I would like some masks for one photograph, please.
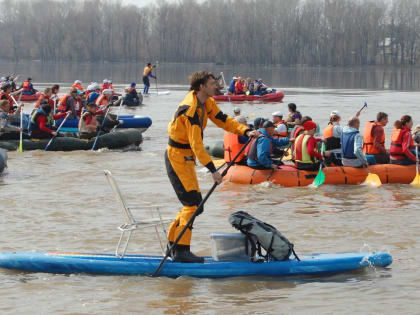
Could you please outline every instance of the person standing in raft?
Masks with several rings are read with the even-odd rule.
[[[274,162],[270,157],[273,152],[273,147],[281,147],[285,146],[289,144],[289,138],[285,137],[281,138],[272,138],[275,134],[275,125],[270,121],[264,121],[262,128],[258,129],[258,138],[252,140],[250,146],[246,149],[247,161],[247,165],[252,168],[261,170],[268,169],[277,169],[279,165]]]
[[[363,145],[363,139],[359,132],[360,125],[360,121],[358,117],[352,117],[349,121],[347,126],[344,127],[341,137],[341,148],[342,162],[343,166],[355,167],[359,168],[368,166],[368,161],[362,149]]]
[[[222,179],[221,175],[216,169],[210,155],[206,152],[203,142],[203,132],[209,119],[219,127],[229,132],[250,137],[256,135],[249,128],[223,113],[218,107],[212,97],[216,89],[216,82],[215,77],[211,72],[201,71],[190,75],[190,91],[185,98],[179,105],[173,119],[168,126],[169,140],[165,155],[165,161],[168,177],[183,207],[178,213],[168,232],[168,239],[171,246],[196,210],[202,199],[195,170],[196,157],[211,173],[215,183],[221,183]],[[204,259],[193,254],[190,250],[190,245],[192,233],[191,229],[187,229],[170,255],[174,261],[203,263]]]
[[[314,171],[318,171],[321,163],[325,157],[330,157],[331,153],[327,151],[322,154],[318,153],[318,143],[322,141],[322,140],[314,137],[316,130],[317,126],[315,122],[311,120],[309,120],[302,124],[302,126],[304,129],[304,133],[299,135],[295,140],[294,145],[294,154],[295,164],[298,170]]]
[[[157,79],[157,77],[152,74],[152,70],[157,67],[156,66],[152,66],[151,63],[148,63],[144,69],[143,76],[144,89],[143,94],[148,94],[149,89],[150,85],[149,77],[153,77],[151,78]]]
[[[390,160],[391,164],[406,165],[410,165],[414,164],[418,161],[418,157],[416,157],[414,150],[414,141],[412,137],[411,130],[413,123],[412,117],[408,115],[404,115],[400,120],[395,121],[394,126],[395,128],[392,133],[391,137],[390,156]]]
[[[376,121],[370,121],[366,122],[366,124],[363,136],[363,151],[369,160],[377,163],[370,163],[373,164],[387,164],[390,162],[390,158],[385,147],[385,135],[384,128],[388,122],[388,115],[383,112],[378,112]]]

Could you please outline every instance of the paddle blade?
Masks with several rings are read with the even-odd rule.
[[[213,162],[216,168],[221,166],[225,164],[226,163],[224,159],[214,159]]]
[[[420,177],[419,173],[417,173],[414,179],[411,183],[411,185],[415,186],[416,188],[420,188]]]
[[[323,169],[320,169],[317,175],[314,180],[313,185],[312,183],[313,187],[318,187],[322,185],[325,181],[325,173],[321,170]]]
[[[374,187],[380,187],[382,184],[380,179],[378,175],[373,173],[368,173],[368,175],[365,180],[364,184],[370,185]]]
[[[18,150],[19,152],[23,152],[23,143],[24,142],[20,141]]]

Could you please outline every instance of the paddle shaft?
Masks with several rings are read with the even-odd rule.
[[[416,174],[418,177],[419,173],[419,164],[418,151],[418,147],[417,144],[415,148],[416,158]]]
[[[100,135],[102,129],[105,123],[108,113],[110,109],[110,107],[108,107],[108,108],[105,115],[100,127],[100,129],[99,129],[93,145],[91,151],[94,151],[95,149],[98,138]],[[80,119],[82,119],[81,117]]]
[[[63,120],[56,131],[57,135],[52,137],[51,139],[48,143],[45,148],[45,152],[46,150],[47,152],[48,148],[53,141],[57,136],[59,131],[64,124],[70,114],[71,113],[68,113]]]
[[[159,273],[170,254],[173,249],[178,243],[181,238],[184,234],[187,229],[192,225],[197,215],[199,214],[205,203],[218,185],[216,181],[212,187],[206,195],[204,199],[202,200],[193,214],[177,237],[173,243],[167,251],[165,256],[162,260],[158,267],[153,274],[152,277],[156,277]],[[248,140],[237,154],[228,165],[221,175],[224,177],[229,169],[234,163],[235,161],[245,149],[252,139],[251,136]]]
[[[159,92],[158,90],[158,86],[157,73],[158,61],[156,61],[156,65],[155,78],[155,82],[157,94],[157,96],[159,95],[158,92]]]

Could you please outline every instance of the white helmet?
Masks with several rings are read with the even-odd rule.
[[[75,84],[80,84],[83,82],[79,80],[75,80],[74,83]]]
[[[281,112],[277,111],[278,112],[273,112],[272,115],[273,116],[283,117],[283,114]]]
[[[108,79],[104,79],[103,82],[104,83],[108,83]]]
[[[112,90],[110,89],[106,89],[104,90],[103,90],[102,94],[107,95],[112,95]]]

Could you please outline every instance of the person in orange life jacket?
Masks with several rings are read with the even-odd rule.
[[[300,112],[296,110],[298,109],[297,108],[296,104],[292,103],[289,103],[288,106],[289,113],[288,117],[286,121],[288,125],[288,128],[292,128],[296,125],[297,125],[301,124],[302,116]]]
[[[350,119],[347,125],[343,129],[341,137],[342,160],[343,166],[354,167],[359,168],[368,166],[369,162],[368,158],[364,154],[362,149],[363,145],[363,139],[359,133],[360,123],[359,117],[355,116]],[[375,162],[371,161],[373,163]]]
[[[102,111],[104,113],[108,107],[108,106],[112,106],[113,104],[111,100],[112,94],[112,90],[108,89],[107,89],[103,91],[101,96],[96,100],[96,104],[98,108],[98,110]],[[103,131],[108,132],[110,132],[113,128],[119,124],[119,122],[116,115],[109,113],[107,114],[105,123],[103,125]],[[103,119],[105,118],[105,113],[97,116],[98,123],[102,126]]]
[[[23,89],[22,94],[25,95],[32,95],[36,93],[38,91],[34,89],[32,84],[32,80],[33,79],[29,78],[27,80],[23,82],[21,88]]]
[[[8,100],[9,104],[9,113],[12,114],[14,113],[17,108],[17,106],[13,106],[14,103],[12,98],[11,95],[12,86],[8,83],[2,83],[0,95],[0,100]]]
[[[97,105],[94,103],[88,103],[86,112],[83,113],[79,121],[78,127],[79,133],[79,138],[84,139],[89,139],[96,136],[97,135],[98,123],[96,117],[97,113],[101,114],[102,112],[101,111],[97,111]]]
[[[279,137],[287,137],[288,135],[288,129],[287,125],[283,119],[283,114],[279,112],[274,112],[272,115],[273,122],[276,127],[275,131],[276,131],[275,135]]]
[[[235,90],[234,94],[236,95],[240,95],[245,93],[243,89],[242,77],[238,77],[235,83]]]
[[[54,106],[54,102],[51,98],[52,94],[52,89],[50,88],[45,88],[44,93],[41,93],[41,94],[38,99],[34,106],[34,108],[39,108],[41,103],[41,101],[46,100],[51,107],[52,109]]]
[[[414,164],[418,161],[418,157],[415,154],[414,147],[415,145],[411,133],[411,129],[413,125],[413,121],[410,115],[404,115],[401,119],[396,121],[394,124],[395,129],[393,131],[391,136],[390,157],[390,164],[409,165]]]
[[[151,63],[149,63],[145,66],[143,74],[143,78],[144,87],[143,94],[148,94],[149,89],[150,85],[149,77],[151,77],[155,79],[157,79],[157,77],[156,76],[152,74],[152,70],[156,68],[156,67],[154,64],[152,67]]]
[[[307,121],[312,121],[312,118],[308,116],[303,116],[299,123],[300,124],[296,124],[290,133],[290,135],[292,139],[296,139],[299,135],[303,134],[305,130],[304,131],[303,123],[305,123]],[[293,141],[291,146],[292,158],[292,162],[294,159],[294,143]]]
[[[71,115],[68,117],[69,119],[78,118],[79,107],[78,106],[78,90],[75,88],[70,88],[70,93],[61,97],[58,104],[58,111],[62,113],[66,112],[71,111]]]
[[[330,115],[330,120],[327,127],[323,130],[323,137],[325,144],[325,150],[331,152],[330,157],[326,158],[324,162],[326,166],[342,166],[341,155],[341,140],[342,128],[340,125],[341,118],[341,114],[337,111],[332,111]]]
[[[103,82],[102,87],[101,85],[100,91],[101,93],[105,90],[110,88],[110,84],[108,79],[104,79]]]
[[[252,168],[257,169],[277,169],[279,165],[274,162],[270,157],[272,153],[274,147],[281,147],[285,146],[289,144],[289,138],[282,138],[278,139],[272,137],[275,133],[275,125],[271,121],[267,121],[263,123],[263,128],[258,129],[259,134],[258,138],[252,140],[246,151],[247,153],[247,165]]]
[[[52,126],[50,115],[52,109],[46,100],[43,100],[40,107],[34,111],[31,117],[31,123],[30,127],[31,131],[31,136],[39,139],[50,138],[53,136],[58,136],[57,132],[55,131],[56,127]],[[55,115],[52,115],[52,119],[56,120],[62,118],[71,113],[71,111],[66,112],[62,112]]]
[[[320,164],[323,161],[324,157],[328,157],[332,154],[329,152],[324,152],[323,155],[318,152],[318,143],[322,141],[322,140],[314,137],[316,130],[317,126],[315,122],[310,120],[303,123],[304,133],[300,135],[295,139],[294,146],[294,155],[296,168],[300,170],[315,171],[319,170]]]
[[[248,141],[249,137],[235,134],[229,132],[225,132],[224,137],[224,159],[226,163],[230,163],[232,160],[242,148],[244,144]],[[235,160],[235,164],[242,165],[247,165],[247,159],[244,152]],[[247,124],[247,120],[245,116],[236,116],[235,119],[238,123],[248,126]]]
[[[183,207],[178,213],[175,219],[171,224],[168,233],[168,239],[171,246],[197,209],[202,199],[195,170],[195,163],[196,157],[212,174],[214,183],[221,183],[222,179],[221,175],[216,169],[210,155],[206,152],[203,142],[203,133],[209,119],[219,127],[229,132],[249,137],[256,136],[256,132],[241,124],[225,114],[219,109],[213,97],[216,89],[216,81],[214,75],[206,71],[201,71],[190,75],[190,91],[185,98],[179,105],[175,114],[168,126],[169,141],[165,154],[165,163],[169,179]],[[191,253],[190,246],[192,234],[192,229],[188,227],[171,253],[173,261],[203,263],[204,259]]]
[[[388,164],[390,160],[389,155],[385,147],[385,135],[384,128],[388,122],[388,115],[383,112],[378,112],[376,121],[368,121],[366,124],[363,136],[363,151],[369,160],[375,161],[374,165],[375,164]]]
[[[74,84],[70,87],[72,88],[76,88],[76,89],[81,92],[85,92],[85,91],[82,85],[82,81],[78,80],[76,80],[75,82],[74,80]]]

